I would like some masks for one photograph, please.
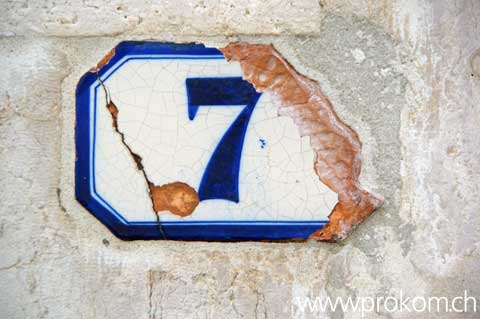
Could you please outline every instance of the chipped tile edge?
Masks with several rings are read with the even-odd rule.
[[[362,189],[359,185],[359,177],[361,169],[361,143],[356,132],[342,121],[336,114],[330,101],[322,92],[319,84],[296,71],[280,54],[272,45],[243,43],[239,42],[230,44],[220,49],[228,60],[238,61],[241,66],[244,79],[249,82],[260,92],[268,91],[274,94],[280,103],[278,112],[279,116],[289,116],[298,127],[301,136],[309,136],[311,146],[315,153],[314,169],[321,181],[338,194],[339,200],[329,216],[329,221],[325,226],[311,234],[309,238],[321,241],[335,242],[344,239],[359,224],[383,204],[383,199],[379,196]]]

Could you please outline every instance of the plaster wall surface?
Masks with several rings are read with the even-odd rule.
[[[480,192],[478,187],[480,146],[480,0],[446,1],[421,0],[217,1],[0,1],[0,181],[0,318],[361,318],[358,311],[301,312],[295,302],[306,297],[397,297],[400,292],[408,296],[463,296],[465,289],[469,295],[480,299]],[[271,43],[298,71],[319,82],[341,118],[355,129],[363,143],[362,186],[385,196],[385,205],[338,245],[311,241],[305,243],[130,241],[118,240],[74,199],[74,141],[75,87],[80,77],[121,40],[196,41],[218,47],[234,41]],[[422,318],[409,312],[383,312],[365,314],[365,318]],[[429,318],[478,318],[479,313],[439,313],[423,314]]]

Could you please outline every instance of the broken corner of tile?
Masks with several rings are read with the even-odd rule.
[[[192,43],[122,42],[79,80],[76,95],[76,196],[80,203],[121,239],[215,240],[222,241],[257,240],[267,241],[312,239],[330,242],[340,241],[384,203],[382,197],[359,187],[362,144],[356,132],[338,117],[331,102],[321,90],[319,83],[297,72],[271,44],[232,43],[220,49]]]

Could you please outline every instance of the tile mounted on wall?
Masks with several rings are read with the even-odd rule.
[[[199,44],[183,44],[148,42],[122,42],[80,80],[77,89],[77,131],[76,194],[79,201],[118,236],[125,239],[265,240],[310,239],[339,241],[383,203],[381,199],[360,188],[359,184],[361,143],[356,133],[338,118],[333,107],[316,82],[298,73],[271,45],[231,44],[221,49],[209,48]]]

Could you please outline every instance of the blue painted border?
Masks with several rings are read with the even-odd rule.
[[[95,191],[95,186],[91,187],[90,174],[94,167],[94,162],[89,162],[93,155],[90,151],[91,108],[90,101],[90,89],[97,79],[97,74],[88,71],[79,81],[76,91],[76,124],[75,133],[76,151],[75,174],[75,192],[77,200],[118,237],[124,240],[149,239],[164,239],[155,222],[128,222]],[[309,235],[325,225],[326,221],[266,221],[216,221],[162,222],[162,226],[167,239],[180,240],[264,240],[307,239]],[[127,55],[184,55],[176,58],[223,59],[223,54],[215,48],[208,48],[203,45],[190,43],[186,44],[124,41],[115,47],[115,55],[99,71],[100,76],[104,75],[110,68]],[[102,200],[103,204],[93,197],[93,192]],[[96,107],[96,102],[93,106],[94,118]],[[98,84],[95,90],[95,95],[98,88]],[[95,117],[92,124],[95,125]],[[177,57],[167,57],[171,59]]]

